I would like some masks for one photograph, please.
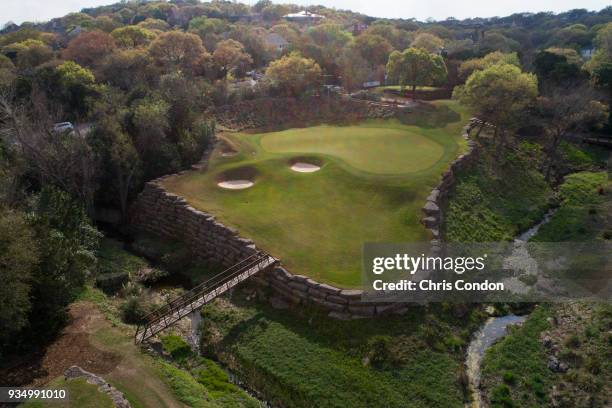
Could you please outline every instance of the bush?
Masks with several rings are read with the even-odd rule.
[[[174,360],[180,364],[185,363],[189,358],[193,357],[193,353],[190,346],[183,340],[183,338],[177,335],[167,335],[162,338],[162,343],[164,351],[171,355]]]
[[[516,382],[516,377],[513,372],[507,371],[503,373],[503,380],[506,384],[510,385],[514,385]]]
[[[370,347],[369,357],[371,365],[378,368],[381,368],[390,364],[391,364],[393,359],[390,347],[391,339],[389,336],[373,336],[368,343],[369,349]]]
[[[95,285],[100,289],[107,295],[113,295],[119,291],[129,280],[129,274],[126,272],[118,272],[114,273],[108,273],[100,275],[96,277]]]
[[[148,311],[143,302],[141,298],[135,296],[131,296],[120,306],[121,318],[125,323],[132,324],[139,324],[143,322],[144,318]]]
[[[509,387],[506,385],[500,385],[493,389],[491,397],[491,406],[494,408],[514,408],[516,405],[512,399]]]

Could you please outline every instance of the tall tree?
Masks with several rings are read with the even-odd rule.
[[[223,79],[226,79],[228,74],[233,71],[238,70],[244,73],[253,61],[250,55],[245,51],[244,47],[240,42],[230,39],[219,42],[212,56],[213,62],[217,67]]]
[[[479,118],[495,125],[494,135],[497,143],[499,154],[506,142],[507,132],[521,125],[521,116],[529,105],[533,103],[538,93],[537,78],[534,74],[524,73],[516,66],[502,63],[491,66],[483,70],[476,71],[469,77],[464,86],[454,88],[454,96],[473,109]]]
[[[442,49],[444,45],[444,41],[440,38],[435,35],[428,33],[421,33],[416,36],[414,40],[410,45],[411,47],[423,49],[430,53],[438,53]]]
[[[597,100],[598,96],[588,84],[568,86],[558,86],[549,91],[538,100],[538,108],[539,118],[544,128],[548,139],[547,158],[545,165],[545,179],[550,179],[552,171],[558,160],[557,154],[559,143],[570,131],[577,132],[594,128],[602,124],[607,116],[606,107]]]
[[[119,28],[112,31],[111,34],[117,46],[124,48],[135,48],[147,46],[155,37],[155,33],[145,28],[137,26],[127,26]]]
[[[32,230],[25,220],[23,215],[17,212],[0,207],[0,274],[2,281],[0,288],[0,360],[2,360],[4,348],[13,341],[16,334],[28,325],[31,304],[30,297],[32,276],[39,261],[39,249]]]
[[[81,65],[89,67],[95,67],[102,63],[103,59],[113,51],[116,47],[114,40],[109,34],[101,31],[93,31],[80,34],[69,42],[68,46],[63,52],[63,58],[74,61]]]
[[[294,52],[289,55],[285,56],[278,60],[273,61],[266,70],[266,77],[271,81],[271,85],[282,94],[289,96],[299,96],[309,89],[314,88],[321,84],[321,68],[314,60],[302,57],[299,53]]]
[[[363,33],[356,38],[356,46],[360,51],[363,58],[369,63],[372,68],[385,64],[390,54],[393,50],[393,48],[389,41],[380,35]]]
[[[206,61],[210,57],[203,45],[201,39],[197,35],[175,31],[163,33],[151,43],[149,50],[150,55],[158,65],[167,70],[173,70],[180,69],[187,73],[196,73]]]
[[[116,117],[107,117],[97,123],[90,140],[96,154],[100,168],[98,173],[99,177],[108,179],[108,183],[100,183],[109,187],[106,191],[111,196],[116,198],[123,217],[127,217],[128,201],[140,179],[141,173],[141,161],[130,137],[122,130]]]
[[[419,48],[409,48],[401,52],[395,51],[389,56],[389,60],[387,64],[387,72],[388,78],[399,83],[401,87],[408,85],[412,88],[413,100],[416,96],[416,86],[432,85],[441,82],[446,79],[447,74],[447,70],[443,60],[439,55],[430,54],[426,50]]]

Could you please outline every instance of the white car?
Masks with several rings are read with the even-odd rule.
[[[62,122],[54,124],[53,128],[53,132],[56,133],[74,132],[74,126],[69,122]]]

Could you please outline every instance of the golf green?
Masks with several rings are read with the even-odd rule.
[[[261,135],[260,143],[265,151],[273,153],[323,154],[342,160],[349,165],[357,169],[376,174],[400,174],[419,171],[434,165],[443,156],[444,150],[443,145],[418,133],[412,132],[403,127],[394,128],[377,124],[364,125],[358,126],[350,126],[342,127],[325,125],[300,129],[293,129]]]
[[[461,135],[461,128],[469,116],[455,101],[438,102],[459,113],[461,119],[435,127],[406,126],[394,120],[364,122],[348,126],[325,125],[258,134],[227,133],[222,136],[238,153],[230,156],[222,154],[221,147],[214,152],[207,170],[191,172],[165,180],[164,185],[170,191],[183,196],[195,207],[213,214],[222,222],[237,228],[243,236],[252,238],[258,246],[279,258],[292,273],[310,276],[316,280],[344,287],[359,287],[361,280],[361,249],[364,242],[422,241],[430,239],[427,231],[420,223],[421,209],[427,196],[449,164],[466,147]],[[220,180],[253,180],[253,187],[239,190],[229,190],[218,187]],[[291,170],[291,164],[298,161],[321,165],[321,171],[302,173]]]

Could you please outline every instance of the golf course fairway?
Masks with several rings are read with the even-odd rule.
[[[421,209],[428,195],[450,163],[465,149],[465,142],[461,137],[461,129],[468,119],[467,112],[454,101],[436,102],[458,112],[456,121],[435,127],[406,126],[395,120],[373,120],[345,126],[324,125],[265,133],[225,133],[221,136],[238,154],[227,156],[219,148],[213,153],[207,170],[190,172],[165,179],[162,184],[170,191],[182,196],[194,207],[213,214],[222,222],[239,230],[241,235],[253,239],[257,246],[278,258],[290,272],[309,276],[318,281],[346,288],[358,288],[361,282],[361,250],[364,242],[401,242],[430,240],[428,232],[420,223]],[[250,188],[235,190],[219,188],[218,182],[245,179],[255,183]],[[311,163],[321,167],[319,172],[302,173],[290,169],[295,162]]]

